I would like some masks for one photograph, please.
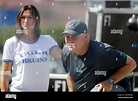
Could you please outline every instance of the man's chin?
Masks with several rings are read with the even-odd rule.
[[[24,31],[25,30],[29,29],[27,27],[23,27]]]
[[[69,51],[73,51],[73,48],[69,48],[68,47]]]

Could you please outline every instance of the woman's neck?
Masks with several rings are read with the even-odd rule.
[[[29,33],[31,34],[27,33],[29,34],[24,34],[21,38],[24,40],[28,42],[32,42],[36,41],[39,37],[39,35],[37,34]]]

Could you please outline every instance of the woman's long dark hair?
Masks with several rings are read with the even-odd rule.
[[[40,30],[40,15],[38,11],[34,5],[28,4],[26,5],[24,5],[20,10],[18,13],[16,20],[15,31],[15,35],[17,38],[21,38],[19,37],[23,35],[21,33],[23,32],[20,32],[24,29],[21,27],[21,19],[24,11],[26,10],[30,10],[31,11],[33,16],[35,19],[34,33],[35,34],[37,35],[35,36],[39,36],[41,31]]]

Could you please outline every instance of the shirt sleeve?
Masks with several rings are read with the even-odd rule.
[[[111,70],[118,69],[125,65],[126,63],[126,57],[127,57],[125,53],[115,49],[116,48],[113,48],[109,47],[111,48],[105,48],[102,53],[102,59],[101,57],[102,60],[101,61],[104,67],[106,67],[107,70]]]
[[[49,34],[48,39],[49,51],[50,51],[55,47],[59,47],[58,43],[56,42],[54,38],[52,38]]]
[[[11,62],[13,62],[14,54],[14,48],[13,44],[9,38],[7,41],[6,39],[3,49],[2,61]]]

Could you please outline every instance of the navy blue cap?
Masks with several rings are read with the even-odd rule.
[[[87,26],[82,20],[78,19],[72,19],[74,20],[70,20],[70,21],[66,23],[64,31],[62,34],[63,35],[64,34],[68,34],[66,33],[73,35],[71,36],[76,36],[82,33],[85,33],[83,34],[87,33]]]

